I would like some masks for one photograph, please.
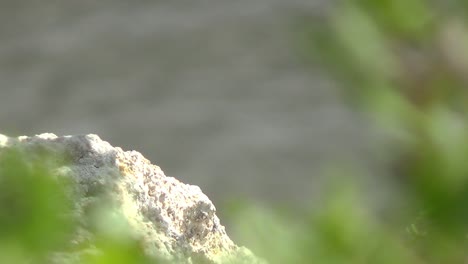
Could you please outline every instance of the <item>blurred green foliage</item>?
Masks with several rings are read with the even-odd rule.
[[[25,260],[31,258],[37,259],[37,263],[45,257],[45,253],[51,249],[59,250],[69,235],[71,220],[66,218],[70,205],[67,200],[62,184],[59,180],[43,176],[49,174],[48,167],[41,163],[27,164],[15,150],[10,151],[1,151],[0,160],[0,263],[21,263]]]
[[[378,214],[368,206],[368,201],[373,199],[357,188],[358,183],[342,183],[337,185],[324,200],[329,201],[322,208],[311,213],[306,223],[297,224],[297,218],[287,220],[271,212],[269,216],[262,215],[259,219],[282,219],[274,229],[289,230],[294,242],[286,242],[296,258],[288,263],[466,263],[467,257],[466,250],[468,235],[468,106],[468,6],[465,1],[383,0],[339,1],[324,18],[300,26],[306,33],[302,43],[310,59],[325,69],[325,73],[336,80],[351,106],[362,113],[386,138],[380,150],[389,160],[388,173],[383,173],[399,186],[398,197],[385,214]],[[269,253],[262,253],[273,263],[287,263],[281,256],[287,255],[273,248]],[[267,252],[270,247],[257,237],[251,247],[257,252]],[[269,233],[265,231],[252,230],[256,234]],[[379,188],[386,188],[385,180]],[[245,232],[241,225],[239,233]]]
[[[468,27],[467,14],[468,6],[465,1],[386,0],[379,1],[363,0],[339,2],[324,19],[307,27],[307,36],[304,43],[311,58],[319,63],[343,88],[343,93],[352,106],[364,113],[376,127],[384,131],[388,141],[379,150],[388,154],[391,165],[388,169],[393,181],[399,184],[404,205],[395,204],[387,215],[393,215],[391,222],[375,214],[368,208],[360,208],[364,201],[373,197],[360,197],[361,201],[351,198],[341,199],[342,191],[333,192],[330,205],[322,212],[314,213],[311,233],[321,241],[308,249],[312,252],[329,247],[330,251],[320,257],[309,257],[310,262],[329,263],[465,263],[467,258],[465,251],[467,241],[468,203],[468,102]],[[406,232],[402,232],[401,222],[406,226]]]
[[[81,264],[157,263],[144,255],[141,246],[137,240],[131,238],[129,230],[122,218],[112,211],[111,206],[100,206],[91,210],[88,223],[94,232],[92,238],[87,241],[76,244],[70,241],[79,240],[79,220],[74,212],[73,188],[69,180],[56,174],[53,170],[61,165],[56,162],[57,158],[44,151],[38,156],[25,153],[14,148],[0,149],[0,263],[46,263],[75,263],[74,258],[81,254]]]
[[[380,151],[390,153],[390,174],[402,189],[403,204],[389,205],[391,219],[384,219],[367,206],[369,197],[364,196],[356,183],[334,184],[322,208],[301,214],[287,213],[245,204],[234,208],[231,215],[237,236],[257,254],[273,263],[319,263],[323,264],[382,263],[465,263],[468,229],[468,86],[468,1],[380,0],[340,1],[323,20],[306,26],[307,34],[304,43],[312,59],[318,62],[339,82],[351,104],[365,114],[389,138]],[[50,177],[51,173],[42,163],[28,164],[16,153],[2,151],[0,158],[0,263],[47,263],[47,252],[62,250],[73,229],[73,223],[66,217],[71,205],[63,191],[63,184]],[[93,242],[103,253],[85,257],[84,263],[151,263],[143,256],[139,244],[120,238],[118,230],[108,230],[97,223],[97,236]]]

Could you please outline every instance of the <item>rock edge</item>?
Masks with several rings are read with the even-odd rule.
[[[31,137],[24,136],[13,138],[0,134],[0,148],[17,147],[23,152],[34,155],[44,150],[51,152],[55,158],[64,157],[69,161],[65,166],[56,169],[58,173],[72,178],[77,198],[75,210],[82,223],[87,221],[82,212],[91,204],[98,203],[104,194],[112,200],[113,209],[123,216],[133,233],[142,241],[145,252],[150,257],[161,258],[179,263],[221,263],[232,261],[236,263],[266,263],[256,257],[246,248],[235,245],[230,239],[216,214],[216,208],[198,186],[184,184],[175,178],[166,176],[160,168],[153,164],[137,151],[124,151],[120,148],[112,146],[94,134],[58,137],[54,134],[45,133]],[[83,225],[74,239],[74,243],[85,240],[93,233]],[[80,259],[76,255],[66,259]]]

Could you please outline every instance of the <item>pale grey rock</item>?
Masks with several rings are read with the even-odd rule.
[[[163,171],[136,151],[125,151],[101,140],[96,134],[58,137],[53,134],[47,133],[30,137],[22,136],[15,139],[0,134],[0,147],[16,147],[30,157],[39,156],[46,151],[51,153],[59,161],[67,161],[64,166],[56,168],[58,175],[69,177],[73,183],[71,192],[75,198],[74,214],[81,225],[71,243],[78,244],[89,241],[93,234],[89,227],[90,216],[85,213],[89,208],[105,204],[109,215],[102,214],[98,215],[102,227],[111,231],[119,229],[119,222],[111,222],[114,214],[121,216],[133,236],[142,241],[146,254],[152,257],[161,258],[179,263],[224,263],[227,259],[237,263],[265,263],[257,258],[246,248],[235,245],[227,235],[216,214],[216,208],[198,186],[184,184],[175,178],[166,176]],[[56,263],[74,263],[80,259],[80,255],[58,252],[54,255]],[[87,248],[80,254],[98,254],[95,248]]]

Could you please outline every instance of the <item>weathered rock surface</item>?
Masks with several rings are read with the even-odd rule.
[[[125,151],[101,140],[96,134],[58,137],[49,133],[30,137],[10,138],[0,134],[0,147],[8,147],[15,146],[31,155],[43,153],[44,150],[51,152],[55,157],[68,159],[67,165],[56,169],[60,174],[71,178],[76,194],[75,213],[82,223],[87,221],[83,213],[89,205],[105,197],[110,198],[113,209],[123,216],[132,231],[143,242],[146,254],[153,257],[160,257],[180,263],[193,263],[199,261],[206,263],[220,263],[228,258],[239,263],[263,263],[246,248],[235,245],[230,239],[216,214],[215,206],[198,186],[188,185],[168,176],[157,166],[152,164],[137,151]],[[85,240],[92,232],[83,224],[74,242]],[[68,256],[67,259],[80,258],[76,256]]]

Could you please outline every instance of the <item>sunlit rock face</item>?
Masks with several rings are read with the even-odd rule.
[[[92,216],[89,215],[89,208],[105,205],[102,209],[123,217],[125,224],[135,238],[141,241],[146,254],[151,257],[167,259],[181,263],[219,263],[230,259],[242,263],[263,263],[246,248],[235,245],[227,235],[216,214],[216,208],[198,186],[184,184],[175,178],[166,176],[163,171],[136,151],[125,151],[102,140],[96,135],[58,136],[48,133],[30,137],[10,138],[0,134],[0,148],[16,147],[30,157],[39,156],[46,152],[64,163],[55,169],[60,176],[70,177],[72,184],[70,191],[73,192],[75,214],[80,227],[71,243],[77,244],[90,240],[94,232],[89,228]],[[56,254],[60,262],[65,259],[78,261],[80,257],[73,253],[61,252]],[[107,229],[118,229],[118,223],[102,223]],[[102,214],[102,219],[108,219]]]

